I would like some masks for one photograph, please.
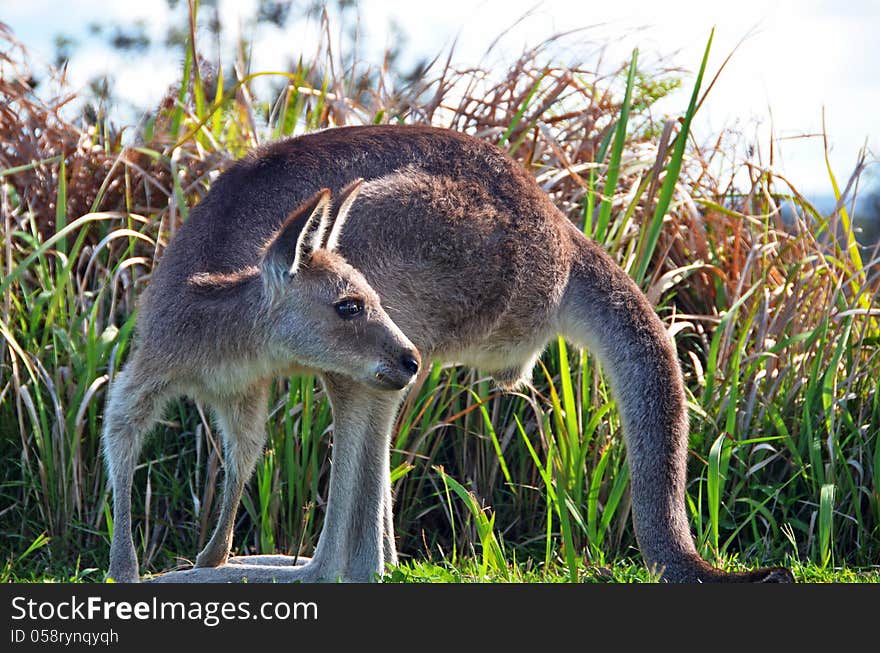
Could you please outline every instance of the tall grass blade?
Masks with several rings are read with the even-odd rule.
[[[640,244],[639,258],[634,277],[635,281],[640,284],[644,279],[658,241],[663,220],[668,210],[683,163],[686,145],[689,135],[691,122],[696,112],[698,98],[714,35],[714,27],[709,37],[694,85],[690,101],[682,121],[681,130],[676,138],[672,155],[665,171],[665,177],[649,227],[646,237]]]
[[[481,508],[477,499],[474,494],[463,487],[460,483],[450,476],[439,466],[433,469],[440,474],[445,487],[451,488],[454,492],[465,505],[468,511],[474,519],[478,532],[482,549],[482,567],[484,576],[489,570],[502,571],[507,569],[507,565],[502,548],[494,531],[494,515],[487,517],[487,511]]]
[[[831,562],[832,551],[833,517],[835,493],[835,485],[831,484],[827,484],[822,486],[820,494],[819,515],[819,565],[824,569]]]
[[[628,70],[624,97],[616,127],[614,131],[614,142],[606,178],[603,198],[601,204],[594,238],[600,242],[604,241],[610,218],[612,206],[612,200],[617,188],[621,161],[625,143],[632,99],[632,93],[637,67],[638,49],[634,49]]]

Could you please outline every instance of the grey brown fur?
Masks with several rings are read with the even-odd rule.
[[[620,406],[631,471],[633,515],[637,538],[646,563],[670,581],[790,581],[791,573],[779,568],[727,575],[698,557],[689,529],[684,500],[688,420],[680,371],[673,344],[645,296],[603,250],[573,227],[525,171],[496,148],[480,140],[450,131],[423,127],[375,126],[334,129],[268,145],[229,168],[193,212],[163,256],[140,312],[136,353],[121,377],[114,381],[107,407],[106,442],[125,441],[134,452],[160,401],[127,401],[130,396],[166,397],[170,392],[169,369],[179,378],[186,359],[195,372],[218,379],[212,392],[230,390],[237,408],[219,422],[229,446],[247,449],[238,468],[228,471],[222,522],[194,569],[160,575],[160,581],[370,580],[397,559],[392,528],[388,461],[391,425],[404,392],[379,388],[329,358],[300,360],[290,353],[303,343],[273,349],[271,327],[255,328],[248,318],[260,314],[258,295],[227,281],[257,268],[289,212],[326,187],[341,204],[356,179],[364,179],[339,236],[338,254],[367,281],[395,326],[423,356],[471,365],[491,374],[503,388],[523,383],[546,344],[558,334],[598,355]],[[327,516],[314,559],[297,567],[286,556],[255,556],[227,559],[234,506],[262,443],[266,382],[294,365],[320,372],[334,412],[334,446]],[[117,527],[111,552],[111,572],[129,581],[137,579],[129,516],[130,463],[114,484]],[[287,320],[314,321],[305,331],[287,327],[302,338],[319,326],[309,314],[316,306],[287,306]],[[193,277],[228,282],[192,288]],[[169,324],[180,330],[180,341],[168,343]],[[346,335],[326,332],[327,341]],[[209,333],[205,324],[221,325]]]

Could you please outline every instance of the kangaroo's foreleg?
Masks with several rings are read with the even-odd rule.
[[[167,397],[164,384],[154,384],[139,378],[136,366],[131,364],[116,376],[110,387],[105,410],[102,438],[103,450],[109,478],[113,489],[113,525],[108,576],[116,582],[137,582],[139,578],[137,557],[132,537],[131,496],[134,470],[146,435],[159,415]]]
[[[383,558],[386,565],[396,566],[398,561],[393,522],[393,498],[390,481],[390,469],[389,473],[385,475],[385,485],[383,501]]]
[[[392,528],[389,450],[393,421],[403,393],[373,390],[339,375],[328,374],[323,378],[334,411],[334,428],[330,491],[324,525],[312,563],[318,579],[332,580],[369,581],[383,571],[386,562],[395,562],[396,556]]]
[[[198,556],[196,562],[196,567],[216,567],[226,562],[232,545],[234,521],[245,483],[250,477],[263,448],[265,437],[265,422],[267,415],[268,383],[263,383],[232,399],[226,398],[212,403],[223,440],[225,459],[225,471],[222,504],[217,524],[210,540]]]
[[[213,568],[199,568],[170,572],[151,578],[152,582],[210,583],[215,582],[298,582],[337,581],[364,582],[372,580],[383,571],[385,563],[396,560],[391,523],[391,504],[389,451],[392,425],[403,394],[370,388],[341,376],[326,374],[323,379],[333,408],[334,428],[329,497],[323,527],[314,557],[309,561],[291,556],[271,555],[242,556],[230,558],[227,564]],[[220,543],[226,540],[214,533]]]

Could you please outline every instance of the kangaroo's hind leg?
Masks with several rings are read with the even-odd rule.
[[[105,410],[102,441],[105,460],[113,492],[113,526],[108,577],[117,582],[137,582],[139,578],[137,557],[132,537],[131,510],[131,494],[134,470],[146,435],[158,417],[167,398],[167,392],[165,384],[145,380],[134,360],[111,383]]]
[[[265,425],[268,407],[268,382],[263,382],[237,397],[212,402],[223,440],[225,459],[225,470],[222,505],[218,521],[210,540],[197,557],[196,567],[215,567],[223,564],[227,561],[232,544],[234,521],[245,483],[251,475],[257,460],[262,451],[265,439]]]

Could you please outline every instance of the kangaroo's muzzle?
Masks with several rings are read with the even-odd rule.
[[[411,383],[420,370],[420,355],[416,349],[405,351],[397,357],[397,360],[383,360],[376,366],[375,375],[376,384],[383,389],[394,390],[401,390]]]

